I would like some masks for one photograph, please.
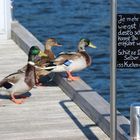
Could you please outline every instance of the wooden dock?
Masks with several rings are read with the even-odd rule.
[[[90,118],[67,96],[65,94],[58,86],[52,83],[47,86],[34,88],[28,93],[30,97],[26,99],[25,104],[17,105],[10,101],[7,97],[0,95],[0,139],[3,140],[89,140],[109,140],[109,138]],[[27,61],[27,55],[11,40],[4,42],[0,42],[0,79],[15,71],[25,65]],[[1,90],[0,93],[1,94],[6,91]]]

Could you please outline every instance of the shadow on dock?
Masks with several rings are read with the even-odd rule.
[[[19,98],[23,98],[21,97],[26,98],[27,98],[31,96],[32,94],[29,92],[27,92],[23,94],[18,96],[17,94],[16,98],[18,99]],[[10,96],[11,95],[5,95],[1,94],[1,91],[0,93],[0,99],[9,99],[7,100],[11,99]]]
[[[87,125],[83,126],[80,122],[75,116],[68,108],[65,103],[69,102],[73,102],[70,100],[66,100],[59,102],[61,106],[64,110],[69,116],[78,127],[84,134],[87,138],[87,139],[92,140],[99,140],[93,133],[90,129],[90,127],[96,127],[96,125],[95,124]]]
[[[42,85],[43,86],[57,86],[57,85],[54,81],[53,83],[53,79],[55,75],[55,73],[51,74],[50,74],[46,76],[41,76],[39,80],[39,81]]]

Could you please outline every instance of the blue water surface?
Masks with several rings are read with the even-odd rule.
[[[92,57],[93,62],[91,66],[83,71],[76,73],[78,75],[96,91],[101,95],[109,102],[110,78],[110,33],[111,13],[110,0],[29,0],[31,1],[25,0],[24,1],[18,0],[14,0],[13,4],[14,4],[13,12],[14,18],[22,24],[31,32],[43,43],[44,43],[47,38],[52,37],[56,38],[64,46],[61,48],[56,48],[52,50],[57,54],[62,51],[75,51],[80,38],[89,38],[98,49],[87,49],[87,51]],[[117,109],[123,114],[127,117],[129,117],[129,108],[131,103],[140,101],[139,91],[140,91],[139,81],[140,77],[139,73],[139,69],[122,69],[117,71]],[[140,13],[140,0],[118,0],[118,13]]]

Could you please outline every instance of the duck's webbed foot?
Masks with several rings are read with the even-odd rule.
[[[80,78],[81,77],[72,76],[71,72],[67,71],[68,78],[67,76],[68,80],[73,81],[79,80]]]
[[[14,103],[18,104],[22,104],[24,101],[24,99],[11,99]]]
[[[22,99],[16,99],[12,93],[11,95],[11,101],[12,101],[17,104],[22,104],[24,101],[23,97]]]

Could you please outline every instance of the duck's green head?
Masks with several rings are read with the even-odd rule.
[[[29,51],[28,56],[28,61],[30,61],[34,62],[35,61],[35,57],[40,53],[40,51],[39,47],[35,46],[32,46]]]
[[[84,38],[80,39],[80,41],[78,47],[78,51],[85,51],[85,47],[97,48],[96,47],[96,46],[92,44],[90,40],[89,39],[85,39]]]
[[[40,50],[39,47],[36,46],[32,46],[29,51],[28,58],[28,63],[32,64],[33,65],[40,65],[41,61],[42,63],[42,58],[46,60],[47,62],[48,57],[45,53]]]

